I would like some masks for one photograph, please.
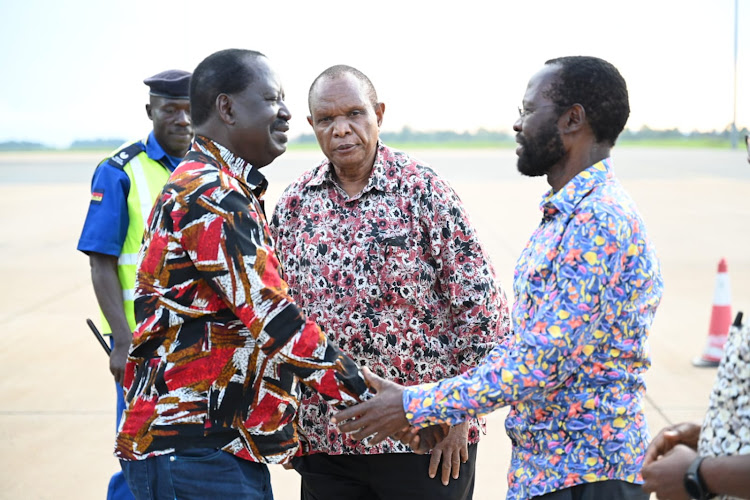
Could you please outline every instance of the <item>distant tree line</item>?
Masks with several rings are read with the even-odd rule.
[[[0,142],[0,151],[44,151],[67,150],[113,150],[126,142],[124,139],[95,139],[91,140],[74,140],[68,148],[56,148],[42,143],[22,141],[14,141]]]
[[[708,142],[727,143],[731,140],[731,127],[729,126],[721,131],[713,131],[707,132],[693,131],[685,133],[676,128],[663,130],[652,129],[647,126],[644,126],[636,132],[629,129],[625,129],[618,140],[618,142],[622,142],[661,141],[687,142],[696,141],[710,143]],[[740,143],[742,143],[742,139],[748,132],[748,128],[742,128],[739,132]]]
[[[417,131],[405,125],[399,132],[381,132],[380,136],[385,143],[494,143],[499,146],[515,144],[515,133],[480,129],[475,132],[433,131]],[[685,133],[676,128],[663,130],[651,129],[647,125],[638,130],[625,129],[618,139],[618,143],[646,143],[650,142],[687,143],[695,142],[703,144],[728,144],[731,139],[731,128],[729,127],[721,131],[700,132],[696,131]],[[299,144],[316,143],[314,134],[303,134],[290,142]],[[749,132],[747,128],[742,128],[739,132],[740,139]]]
[[[53,149],[40,143],[23,141],[10,141],[6,142],[0,143],[0,151],[33,151]]]
[[[492,131],[481,128],[475,132],[459,132],[447,130],[441,131],[417,131],[408,126],[404,126],[399,132],[394,132],[384,131],[380,133],[380,138],[387,143],[451,143],[455,142],[476,143],[480,143],[495,142],[501,144],[509,144],[515,142],[515,135],[506,132]],[[316,137],[312,134],[304,134],[291,141],[300,144],[311,143],[316,143]]]
[[[397,132],[382,131],[380,136],[384,142],[393,144],[404,143],[487,145],[510,146],[515,143],[515,134],[510,132],[493,131],[482,128],[474,132],[438,131],[418,131],[406,126]],[[700,132],[696,131],[685,133],[676,128],[663,130],[658,130],[645,126],[637,130],[625,129],[618,140],[618,144],[656,143],[710,146],[728,146],[731,139],[731,131],[730,126],[721,131]],[[18,141],[0,142],[0,151],[88,150],[112,150],[125,143],[124,139],[95,139],[91,140],[76,140],[67,148],[55,148],[38,142]],[[314,134],[304,134],[289,141],[293,144],[315,144],[316,140]],[[739,131],[740,143],[748,130],[745,126]]]

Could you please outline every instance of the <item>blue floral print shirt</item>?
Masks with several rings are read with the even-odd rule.
[[[512,316],[514,331],[508,342],[498,345],[480,365],[455,378],[406,388],[402,399],[409,421],[418,427],[440,422],[452,424],[511,405],[505,426],[513,444],[508,499],[526,499],[582,483],[611,479],[641,483],[640,468],[649,438],[642,402],[645,392],[643,374],[650,365],[647,337],[663,289],[659,263],[634,203],[616,178],[609,158],[582,171],[558,192],[547,192],[541,205],[543,218],[517,262],[514,279],[515,302]]]

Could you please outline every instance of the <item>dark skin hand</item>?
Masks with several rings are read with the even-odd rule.
[[[332,421],[343,432],[349,433],[353,439],[362,440],[370,436],[369,445],[376,445],[390,436],[402,435],[405,429],[410,426],[405,414],[402,403],[403,386],[381,378],[374,374],[368,368],[363,368],[362,372],[368,385],[377,391],[376,395],[368,401],[355,405],[338,412]],[[404,443],[404,437],[400,440]]]
[[[460,471],[460,463],[468,461],[468,423],[463,423],[452,427],[437,425],[422,429],[411,428],[404,412],[402,400],[403,386],[381,378],[364,368],[363,373],[368,385],[378,393],[368,401],[348,408],[338,413],[332,420],[342,432],[350,433],[351,437],[359,440],[372,436],[368,442],[372,445],[378,444],[389,436],[411,446],[416,453],[422,454],[432,450],[432,455],[428,472],[431,477],[435,477],[442,461],[441,480],[447,486],[451,477],[458,479]]]
[[[654,438],[646,452],[642,473],[644,481],[643,490],[655,493],[659,499],[674,499],[689,498],[684,486],[684,476],[688,468],[697,455],[696,451],[701,428],[698,424],[686,422],[665,428]],[[732,456],[708,457],[704,459],[700,468],[700,475],[707,487],[712,493],[750,499],[750,455],[734,455]]]
[[[440,424],[422,428],[408,427],[403,429],[397,433],[390,436],[391,439],[399,441],[403,444],[411,447],[414,453],[422,455],[428,453],[437,446],[439,442],[446,438],[450,429],[449,425]]]
[[[125,366],[132,338],[132,333],[125,317],[124,310],[122,291],[117,272],[117,257],[91,252],[89,256],[93,286],[99,305],[112,330],[114,346],[109,357],[109,368],[116,382],[123,385]]]
[[[469,429],[468,422],[464,422],[455,426],[451,427],[446,438],[439,442],[432,450],[429,468],[429,477],[434,479],[442,459],[441,478],[442,483],[447,486],[451,477],[458,480],[460,472],[460,464],[465,463],[468,459],[468,433]]]
[[[410,446],[416,454],[425,454],[437,446],[437,444],[446,438],[450,427],[446,425],[433,425],[425,428],[416,429],[411,427],[407,430],[408,434],[405,434],[403,438],[392,436],[395,439],[400,439],[402,443]]]
[[[689,500],[690,498],[684,484],[684,477],[687,470],[697,455],[695,450],[683,444],[677,444],[670,451],[654,462],[642,468],[642,474],[644,479],[643,490],[648,493],[656,493],[658,499],[681,500]]]
[[[679,444],[683,444],[696,450],[701,427],[696,424],[688,422],[684,422],[663,429],[651,442],[646,452],[643,466],[644,468],[648,466],[670,451]]]

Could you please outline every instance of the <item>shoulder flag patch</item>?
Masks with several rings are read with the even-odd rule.
[[[106,160],[114,167],[122,169],[132,158],[145,151],[145,146],[140,140],[125,147]]]
[[[101,203],[102,200],[104,195],[104,190],[101,190],[97,191],[93,191],[91,194],[91,203]]]

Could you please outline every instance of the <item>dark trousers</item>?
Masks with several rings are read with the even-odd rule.
[[[602,499],[613,500],[649,500],[649,495],[644,492],[640,485],[617,480],[607,480],[598,482],[581,484],[568,488],[556,491],[537,497],[533,497],[533,500],[598,500]]]
[[[470,500],[473,495],[477,444],[468,446],[469,460],[460,466],[459,480],[451,478],[447,487],[441,483],[441,469],[439,465],[436,477],[431,479],[428,474],[430,455],[418,455],[411,453],[404,453],[373,455],[338,455],[316,454],[295,458],[293,465],[302,478],[301,500],[414,500],[421,499]]]

